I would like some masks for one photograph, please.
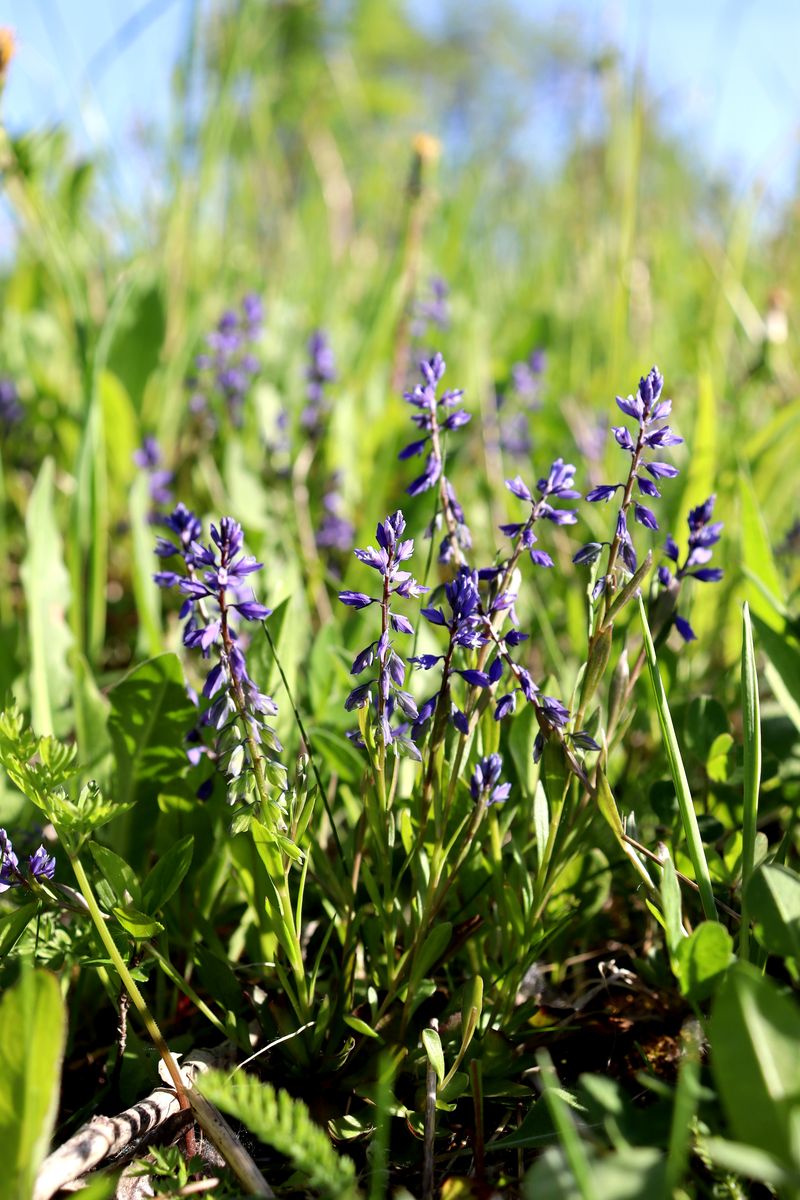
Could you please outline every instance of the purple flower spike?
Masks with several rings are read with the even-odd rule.
[[[677,568],[674,573],[665,566],[659,567],[658,580],[662,587],[670,589],[676,602],[683,582],[690,577],[704,583],[717,583],[725,576],[722,568],[705,566],[713,554],[712,547],[720,540],[723,523],[712,521],[716,497],[712,494],[705,502],[690,511],[687,522],[689,531],[687,554],[683,563],[679,565],[680,554],[678,545],[672,535],[667,536],[664,551],[667,557]],[[696,634],[687,620],[673,609],[672,621],[685,642],[696,640]]]
[[[611,594],[617,585],[615,570],[619,562],[632,575],[637,569],[638,559],[631,535],[628,518],[632,506],[635,522],[654,532],[660,527],[655,514],[648,506],[633,499],[634,483],[642,496],[656,500],[662,495],[654,480],[670,479],[679,473],[676,467],[660,461],[647,461],[645,454],[648,449],[676,445],[682,441],[665,425],[658,424],[670,414],[672,402],[661,399],[664,380],[657,367],[653,367],[647,375],[641,378],[635,396],[616,397],[617,408],[638,424],[634,436],[625,425],[612,427],[616,443],[631,456],[627,482],[596,486],[586,497],[589,502],[609,501],[621,488],[623,494],[621,506],[618,512],[615,535],[610,545],[607,570],[604,576],[598,580],[593,590],[594,600],[606,593]],[[588,548],[580,548],[573,561],[590,563],[596,560]]]
[[[414,498],[438,486],[446,534],[440,546],[439,561],[463,563],[465,551],[471,547],[471,535],[450,482],[443,472],[443,438],[447,432],[454,432],[469,422],[470,414],[459,406],[463,394],[460,389],[448,390],[440,396],[437,389],[446,371],[446,363],[439,352],[419,364],[422,380],[413,390],[404,393],[404,399],[415,411],[411,418],[422,436],[414,439],[398,454],[401,460],[427,453],[424,468],[405,490]]]
[[[360,651],[353,663],[352,674],[359,674],[377,661],[378,667],[376,677],[352,690],[345,703],[346,710],[363,707],[374,700],[376,709],[375,732],[384,746],[396,741],[401,741],[406,752],[416,757],[416,750],[410,750],[403,735],[404,725],[393,727],[390,719],[396,709],[410,721],[416,721],[419,715],[413,698],[402,690],[405,674],[405,665],[392,646],[389,631],[405,634],[414,633],[412,623],[402,614],[393,610],[393,597],[407,598],[428,591],[400,566],[413,555],[414,541],[402,538],[406,523],[402,512],[398,510],[378,524],[376,531],[377,548],[355,549],[354,554],[364,565],[376,571],[383,581],[380,597],[372,597],[361,592],[341,591],[338,597],[343,604],[360,609],[376,603],[381,610],[381,637]],[[422,657],[409,660],[424,666]]]
[[[182,558],[185,574],[162,572],[154,577],[161,587],[175,587],[186,597],[179,615],[185,621],[183,639],[185,647],[199,651],[206,660],[214,653],[216,660],[208,674],[201,693],[211,704],[199,717],[199,729],[188,732],[190,762],[199,762],[203,753],[201,729],[214,729],[218,735],[214,755],[226,771],[229,802],[253,802],[262,797],[263,781],[256,793],[258,762],[267,764],[270,780],[279,780],[286,769],[264,751],[282,749],[273,729],[263,719],[278,712],[273,698],[262,693],[249,675],[245,655],[245,643],[236,625],[237,621],[256,622],[265,620],[272,611],[256,601],[246,580],[263,566],[245,553],[242,527],[230,517],[223,517],[218,527],[211,525],[211,545],[201,544],[202,525],[194,513],[181,504],[164,520],[178,544],[171,547],[173,556]],[[163,538],[157,547],[158,556],[167,557]]]

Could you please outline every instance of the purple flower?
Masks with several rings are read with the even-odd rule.
[[[687,522],[689,531],[687,554],[682,565],[678,565],[680,556],[678,545],[672,535],[667,536],[664,551],[667,557],[677,568],[674,573],[665,566],[659,567],[658,580],[662,587],[671,590],[675,602],[683,582],[690,577],[704,583],[720,582],[724,574],[721,568],[706,566],[712,555],[712,548],[720,539],[724,523],[712,521],[716,496],[712,494],[705,502],[690,511]],[[672,622],[685,641],[697,640],[689,621],[673,610]]]
[[[512,786],[508,783],[498,784],[502,767],[502,759],[499,754],[494,753],[480,759],[476,765],[470,780],[470,789],[472,797],[476,804],[482,802],[487,806],[507,800]]]
[[[377,715],[376,733],[385,746],[401,738],[407,751],[403,727],[393,728],[389,720],[396,708],[412,722],[418,718],[417,707],[411,696],[402,690],[405,674],[405,665],[392,646],[390,630],[404,635],[413,634],[413,627],[406,617],[393,609],[394,598],[416,597],[426,591],[401,565],[412,557],[414,546],[413,541],[402,537],[405,530],[405,519],[400,509],[377,525],[376,531],[377,546],[354,550],[355,556],[366,566],[376,571],[383,581],[379,598],[362,593],[345,591],[339,593],[339,600],[346,605],[360,609],[376,603],[381,611],[381,634],[378,640],[370,643],[355,658],[351,671],[357,676],[377,661],[378,669],[375,678],[356,687],[346,699],[345,710],[363,707],[374,698]]]
[[[18,859],[5,829],[0,828],[0,892],[4,892],[11,887],[16,886],[22,881],[18,868]]]
[[[162,454],[157,439],[149,434],[144,439],[142,446],[133,453],[133,460],[136,465],[147,472],[149,481],[150,500],[154,506],[168,505],[172,503],[173,497],[171,486],[174,480],[174,473],[161,467]],[[156,513],[152,513],[151,518],[159,519]]]
[[[54,878],[56,862],[55,857],[48,855],[43,845],[40,845],[33,855],[29,856],[28,862],[30,875],[37,879],[44,879],[51,880]]]
[[[192,394],[189,408],[198,415],[208,411],[210,402],[218,398],[222,401],[226,417],[236,426],[242,425],[243,407],[251,385],[260,368],[259,360],[253,352],[253,344],[260,338],[263,315],[262,303],[257,296],[251,294],[244,296],[240,312],[228,310],[221,315],[214,330],[205,337],[207,351],[195,357],[195,375],[186,380]]]
[[[24,411],[20,403],[17,387],[13,380],[7,377],[0,377],[0,427],[6,436],[12,427],[20,423],[24,415]]]
[[[418,300],[414,307],[411,331],[413,337],[420,339],[426,336],[429,326],[434,326],[437,330],[446,331],[450,326],[450,317],[448,299],[449,289],[445,280],[439,276],[432,276],[428,282],[429,294]]]
[[[500,526],[501,530],[513,539],[519,536],[521,548],[528,550],[532,563],[537,566],[553,567],[553,560],[545,551],[532,549],[537,540],[533,530],[533,524],[540,519],[548,520],[557,525],[574,524],[578,518],[575,510],[554,507],[551,500],[566,500],[580,498],[580,493],[573,488],[575,467],[559,458],[553,462],[548,477],[539,479],[536,486],[540,498],[534,498],[531,490],[519,475],[505,481],[507,489],[519,499],[532,505],[528,520],[523,524]]]
[[[179,614],[185,621],[183,639],[186,648],[199,650],[205,660],[214,652],[215,661],[206,678],[201,694],[211,703],[200,718],[200,725],[218,731],[216,758],[223,763],[228,780],[229,801],[252,801],[260,797],[263,784],[258,786],[258,797],[254,793],[255,779],[265,776],[283,790],[285,768],[269,754],[282,749],[273,729],[263,718],[277,714],[277,706],[271,697],[261,692],[248,672],[243,641],[235,620],[263,621],[272,611],[256,601],[247,580],[263,566],[245,553],[242,527],[230,517],[223,517],[218,527],[211,525],[211,545],[201,544],[202,527],[197,517],[181,504],[164,521],[176,536],[178,545],[172,546],[173,555],[182,557],[185,573],[171,572],[154,576],[161,586],[175,586],[186,597]],[[167,557],[163,543],[163,538],[156,549],[160,556]],[[197,760],[201,754],[195,745],[188,753]]]
[[[618,408],[637,423],[635,439],[625,425],[612,427],[616,442],[631,458],[627,482],[597,485],[588,493],[586,499],[590,502],[608,501],[621,489],[623,493],[621,506],[618,513],[615,537],[610,544],[607,571],[593,587],[594,600],[615,586],[614,571],[618,560],[631,575],[637,570],[638,560],[628,524],[628,513],[632,505],[634,521],[651,530],[657,530],[659,526],[655,513],[647,506],[633,499],[634,483],[642,496],[657,500],[661,494],[654,481],[678,475],[678,469],[661,461],[648,462],[644,456],[647,449],[679,444],[683,440],[673,434],[668,426],[660,424],[671,412],[671,401],[661,400],[663,377],[656,366],[641,379],[635,396],[615,397]],[[577,552],[573,561],[591,563],[597,558],[589,548],[598,544],[592,543]]]
[[[447,368],[441,354],[437,352],[429,359],[421,361],[419,365],[422,381],[411,391],[404,392],[404,399],[415,411],[411,418],[422,436],[414,439],[399,454],[400,460],[426,454],[424,468],[405,490],[413,498],[438,485],[441,504],[440,520],[444,519],[446,534],[440,545],[439,562],[463,561],[463,552],[471,547],[471,536],[464,519],[464,514],[450,482],[443,473],[443,439],[446,432],[458,430],[470,421],[470,414],[460,407],[462,389],[446,390],[440,396],[437,390]]]
[[[308,364],[306,370],[307,387],[306,392],[307,403],[300,417],[301,426],[311,437],[318,437],[322,431],[322,423],[328,411],[326,392],[326,386],[336,379],[336,366],[333,352],[325,332],[321,330],[315,330],[310,336],[308,342]]]

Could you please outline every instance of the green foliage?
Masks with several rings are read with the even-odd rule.
[[[345,1200],[358,1195],[353,1164],[347,1157],[337,1154],[324,1131],[312,1121],[306,1105],[290,1096],[286,1091],[278,1090],[247,1073],[238,1073],[232,1077],[216,1071],[209,1071],[201,1076],[199,1087],[203,1094],[219,1108],[242,1122],[264,1144],[272,1147],[291,1161],[295,1168],[306,1176],[309,1187],[332,1200]]]
[[[182,740],[196,721],[196,712],[187,697],[183,671],[177,656],[166,654],[141,664],[112,689],[109,729],[116,757],[116,799],[121,804],[133,803],[139,795],[152,796],[159,791],[167,792],[179,786],[186,772],[186,758]]]
[[[204,1083],[296,1172],[275,1190],[355,1195],[355,1166],[337,1155],[295,1094],[349,1146],[371,1200],[403,1187],[422,1194],[427,1070],[436,1076],[435,1186],[455,1197],[474,1161],[479,1189],[562,1197],[745,1195],[751,1178],[789,1195],[798,1190],[796,990],[799,976],[800,630],[796,473],[800,441],[797,347],[770,331],[797,328],[796,197],[769,208],[715,179],[666,125],[644,81],[631,87],[617,53],[535,19],[534,5],[452,6],[424,29],[400,0],[329,4],[196,4],[176,78],[174,120],[147,143],[162,190],[144,226],[102,162],[77,163],[63,131],[0,137],[3,177],[19,240],[1,267],[0,375],[17,383],[25,420],[4,430],[0,479],[0,685],[12,696],[0,718],[0,819],[21,867],[0,896],[0,984],[11,996],[29,959],[56,971],[70,1021],[63,1115],[70,1122],[99,1078],[132,1103],[154,1082],[141,1022],[161,1055],[228,1038],[287,1091],[236,1074]],[[499,694],[453,679],[433,737],[383,747],[366,709],[345,711],[354,655],[379,634],[377,611],[342,608],[337,592],[367,585],[349,547],[374,541],[375,521],[401,505],[416,547],[412,567],[436,608],[453,566],[436,562],[441,495],[409,496],[407,389],[420,356],[440,349],[472,420],[445,444],[446,468],[472,531],[471,567],[501,566],[513,551],[498,526],[520,517],[503,481],[519,472],[532,485],[558,455],[576,462],[579,491],[619,476],[619,447],[592,434],[654,358],[663,366],[683,447],[669,448],[680,473],[657,500],[658,533],[632,526],[639,568],[618,573],[606,604],[591,599],[605,567],[572,564],[580,543],[612,537],[615,507],[577,502],[578,526],[538,530],[556,569],[534,572],[523,555],[508,581],[526,640],[515,653],[544,695],[561,696],[574,718],[532,758],[542,712],[506,677],[517,711],[502,723],[491,716]],[[251,676],[279,707],[256,772],[222,781],[247,755],[237,720],[213,730],[202,688],[210,662],[181,643],[180,597],[156,587],[153,547],[165,510],[133,452],[154,434],[175,496],[208,524],[229,515],[243,524],[246,550],[265,564],[256,595],[274,610],[264,626],[239,624]],[[195,361],[219,317],[252,290],[269,314],[253,349],[261,366],[235,423],[221,393],[198,401]],[[684,578],[677,596],[657,582],[667,530],[685,547],[687,514],[713,491],[724,533],[713,554],[726,576],[713,586]],[[329,333],[338,368],[318,430],[306,428],[307,336],[317,327]],[[531,117],[555,95],[571,97],[559,131],[564,156],[544,167],[529,156]],[[476,805],[468,784],[478,760],[499,753],[508,800]],[[180,1151],[155,1151],[148,1169],[158,1191],[187,1188],[192,1173]],[[450,324],[415,331],[432,274],[449,283]],[[393,638],[397,653],[440,654],[443,637],[408,606],[415,634]],[[548,355],[532,411],[514,390],[513,378],[535,346]],[[334,492],[354,535],[342,551],[317,540]],[[432,694],[442,664],[403,677],[418,706]],[[56,860],[54,880],[31,880],[27,859],[40,843]],[[510,418],[532,438],[532,451],[516,456],[504,435]],[[131,998],[125,1051],[114,1042],[122,990]],[[683,646],[672,623],[675,601],[699,637]],[[482,670],[495,651],[458,651],[458,666]],[[468,711],[468,734],[446,724],[450,703]],[[575,713],[599,752],[572,743]]]
[[[62,1058],[66,1033],[66,1015],[57,978],[48,972],[25,969],[14,986],[7,989],[0,1000],[0,1142],[3,1147],[3,1168],[0,1186],[1,1200],[30,1200],[37,1171],[48,1149],[56,1119]]]

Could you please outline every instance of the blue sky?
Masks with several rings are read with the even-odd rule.
[[[630,69],[642,63],[652,90],[660,100],[672,127],[695,143],[712,171],[725,168],[743,188],[760,178],[775,196],[786,194],[793,184],[797,167],[800,120],[800,78],[795,68],[800,39],[800,2],[789,0],[515,0],[525,12],[546,23],[573,23],[599,46],[617,42]],[[1,20],[15,28],[19,45],[3,101],[4,119],[13,132],[59,120],[66,121],[80,147],[111,152],[120,185],[128,195],[136,193],[138,162],[133,148],[137,126],[163,121],[170,107],[170,75],[191,20],[194,0],[5,0]],[[436,12],[435,0],[425,0],[424,10]],[[485,0],[462,0],[467,5]]]

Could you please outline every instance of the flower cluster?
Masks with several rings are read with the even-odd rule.
[[[499,425],[499,444],[502,451],[512,456],[527,457],[533,448],[530,433],[530,414],[541,408],[542,377],[546,361],[544,351],[538,347],[523,361],[515,363],[512,369],[509,390],[499,389],[496,394],[496,403]]]
[[[215,394],[220,395],[226,405],[228,417],[235,426],[241,426],[244,402],[249,388],[261,365],[251,348],[261,335],[263,319],[263,306],[258,296],[250,294],[244,297],[240,311],[228,310],[222,314],[215,329],[206,338],[206,350],[196,357],[195,364],[198,375],[188,380],[193,393],[189,405],[195,413],[207,412],[210,397]]]
[[[606,574],[595,587],[595,599],[604,589],[618,558],[632,575],[637,569],[637,557],[628,525],[629,510],[632,504],[634,519],[649,530],[658,530],[658,522],[652,510],[639,500],[632,498],[635,484],[640,495],[649,499],[661,497],[658,485],[661,479],[674,477],[680,472],[671,463],[646,459],[644,454],[679,444],[684,440],[672,432],[669,425],[660,423],[671,413],[671,400],[661,400],[663,377],[655,365],[648,374],[640,380],[636,396],[616,397],[616,402],[621,411],[638,422],[635,441],[626,425],[611,427],[616,443],[632,457],[627,481],[595,486],[586,496],[588,502],[608,502],[622,489],[623,497],[618,514],[614,538],[610,545],[609,562]],[[598,558],[605,543],[592,542],[580,548],[572,560],[577,563],[592,563]]]
[[[19,861],[5,829],[0,828],[0,894],[13,887],[25,885],[26,878],[19,866]],[[55,857],[48,855],[42,844],[34,853],[28,857],[27,877],[38,880],[50,880],[54,878],[56,862]]]
[[[0,377],[0,429],[6,433],[23,419],[23,409],[19,401],[18,391],[14,381],[7,377]]]
[[[470,790],[473,800],[477,803],[485,803],[487,806],[507,800],[511,790],[511,785],[507,782],[499,783],[500,774],[502,770],[502,758],[498,753],[493,753],[480,759],[476,765],[470,780]]]
[[[344,702],[348,711],[364,707],[373,699],[377,713],[377,733],[384,746],[398,742],[398,748],[418,757],[417,751],[405,736],[405,724],[393,729],[389,721],[396,708],[410,721],[416,721],[419,714],[413,698],[403,688],[405,677],[405,664],[393,648],[390,633],[413,634],[413,627],[407,618],[393,609],[393,597],[405,599],[419,596],[426,591],[401,564],[411,558],[414,548],[413,539],[401,540],[406,525],[403,513],[399,510],[378,524],[376,531],[377,548],[356,549],[354,553],[363,564],[376,571],[382,580],[381,597],[374,597],[362,592],[340,591],[339,600],[347,606],[362,609],[376,603],[381,609],[381,636],[361,650],[352,664],[351,674],[359,676],[377,661],[377,676],[356,686]],[[360,741],[356,734],[352,740]]]
[[[440,607],[431,606],[422,609],[422,614],[431,624],[446,629],[449,636],[446,651],[440,655],[420,654],[410,659],[420,670],[428,671],[443,663],[440,687],[420,708],[412,735],[416,741],[421,738],[428,723],[440,705],[444,717],[460,732],[466,735],[469,731],[469,723],[465,712],[455,704],[451,695],[451,680],[453,675],[459,675],[469,685],[484,688],[497,681],[502,673],[502,665],[497,658],[486,671],[470,668],[457,668],[454,663],[455,651],[474,651],[486,645],[489,640],[483,631],[485,620],[481,603],[478,573],[462,566],[452,581],[444,585],[444,595],[449,615]],[[513,601],[504,596],[494,600],[497,611]]]
[[[447,531],[440,547],[439,562],[449,562],[471,546],[471,534],[464,520],[464,514],[450,482],[443,473],[443,435],[467,424],[471,415],[458,405],[464,393],[462,389],[445,390],[439,397],[438,387],[446,371],[446,364],[438,351],[433,357],[420,363],[422,382],[411,391],[404,393],[404,399],[418,411],[412,415],[412,420],[423,436],[409,443],[398,455],[401,460],[426,454],[424,470],[405,490],[411,497],[417,496],[439,484],[442,511]]]
[[[506,480],[506,486],[513,495],[532,506],[527,521],[501,525],[501,531],[513,540],[519,538],[521,549],[528,550],[533,564],[544,567],[553,567],[553,561],[547,552],[533,549],[537,539],[532,527],[538,519],[547,520],[559,526],[575,524],[577,520],[576,510],[554,507],[554,501],[576,499],[582,495],[573,486],[576,467],[559,458],[554,461],[547,477],[539,479],[536,486],[539,496],[537,500],[519,475],[510,480]]]
[[[323,514],[315,538],[318,549],[330,552],[346,553],[352,549],[355,535],[355,526],[341,514],[343,499],[340,491],[341,475],[337,472],[330,477],[326,490],[322,498]]]
[[[141,447],[134,452],[133,459],[135,465],[147,472],[149,485],[150,499],[154,506],[168,505],[172,503],[173,497],[171,486],[174,480],[174,473],[161,467],[162,457],[160,447],[156,438],[152,436],[146,436]]]
[[[311,437],[318,437],[322,430],[322,423],[327,410],[326,385],[336,380],[336,366],[333,352],[325,332],[321,330],[315,330],[311,335],[308,342],[308,353],[309,359],[306,371],[307,386],[306,395],[306,405],[301,414],[300,421],[302,427]]]
[[[702,582],[719,582],[723,576],[722,568],[706,566],[712,556],[712,547],[720,540],[723,523],[712,519],[716,496],[712,494],[704,503],[691,510],[688,517],[689,534],[687,555],[683,563],[679,565],[680,554],[678,546],[672,535],[668,535],[665,544],[665,554],[673,565],[672,569],[665,565],[659,567],[658,580],[662,587],[673,593],[675,600],[682,581],[690,576]],[[674,625],[685,641],[695,640],[696,636],[687,619],[674,611],[673,619]]]
[[[429,294],[415,302],[411,327],[412,336],[418,339],[425,338],[430,325],[441,331],[447,330],[450,325],[450,316],[448,300],[449,288],[445,280],[439,276],[432,276],[428,282]]]
[[[247,622],[263,621],[272,611],[254,600],[248,579],[264,565],[244,554],[242,526],[227,516],[217,526],[211,525],[211,545],[201,545],[202,526],[198,518],[181,503],[164,521],[176,540],[159,537],[155,551],[162,560],[180,556],[186,572],[162,571],[153,577],[164,588],[176,587],[185,598],[179,615],[185,620],[183,642],[190,649],[199,649],[204,658],[210,658],[213,649],[215,660],[201,691],[210,704],[200,722],[216,730],[219,740],[217,756],[226,756],[230,799],[246,798],[252,783],[248,775],[263,767],[271,782],[283,786],[283,766],[256,750],[260,746],[276,753],[282,749],[273,730],[264,720],[278,711],[274,699],[262,693],[249,675],[241,639],[234,623],[238,617]]]

